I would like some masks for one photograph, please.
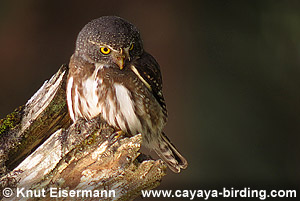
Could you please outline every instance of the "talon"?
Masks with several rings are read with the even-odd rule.
[[[125,133],[121,130],[119,131],[118,131],[114,133],[112,133],[109,137],[108,142],[109,140],[109,144],[113,144],[117,141],[120,140],[120,137],[125,135]]]

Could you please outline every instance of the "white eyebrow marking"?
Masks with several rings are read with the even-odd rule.
[[[114,51],[116,51],[114,48],[109,45],[101,43],[98,43],[94,41],[90,40],[87,41],[89,42],[100,47],[107,47]]]

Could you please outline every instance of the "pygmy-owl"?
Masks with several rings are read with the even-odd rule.
[[[70,116],[74,122],[81,118],[89,120],[96,116],[101,115],[103,119],[117,130],[124,132],[129,135],[133,135],[141,133],[143,138],[143,144],[157,153],[159,157],[165,161],[171,170],[177,173],[182,169],[187,168],[187,161],[176,149],[162,131],[167,121],[167,113],[166,106],[162,92],[162,79],[159,65],[151,55],[144,51],[142,41],[138,30],[134,25],[119,17],[113,16],[106,16],[93,20],[83,27],[78,36],[76,43],[76,49],[70,60],[69,67],[69,72],[67,84],[67,100]]]

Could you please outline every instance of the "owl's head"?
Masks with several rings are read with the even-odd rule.
[[[143,47],[139,32],[135,26],[127,21],[119,17],[113,16],[103,16],[90,22],[83,27],[79,34],[76,42],[76,46],[75,53],[90,61],[94,63],[101,63],[115,66],[117,65],[121,70],[124,66],[124,62],[132,60],[141,55],[143,51]]]

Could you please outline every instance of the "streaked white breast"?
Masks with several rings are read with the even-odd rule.
[[[116,83],[114,84],[117,100],[120,110],[121,111],[119,111],[127,122],[130,130],[133,133],[139,131],[137,132],[141,132],[142,130],[141,122],[140,121],[137,116],[135,112],[135,109],[133,101],[131,100],[130,93],[127,88],[120,84]],[[121,118],[117,118],[118,123],[120,126],[120,127],[124,125],[124,121],[123,123]],[[126,130],[126,128],[121,128],[122,130]]]

